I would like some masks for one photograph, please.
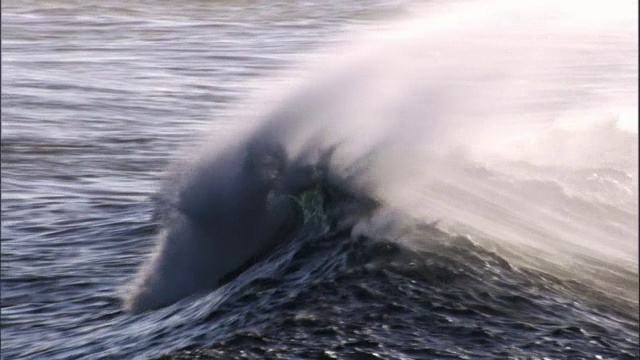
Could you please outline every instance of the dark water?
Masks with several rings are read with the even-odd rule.
[[[65,1],[6,1],[2,3],[2,150],[1,357],[6,359],[155,358],[170,352],[169,358],[214,358],[465,359],[494,358],[639,359],[637,223],[637,163],[627,161],[638,133],[602,128],[599,133],[614,137],[617,145],[602,150],[625,161],[568,169],[518,164],[519,174],[480,166],[472,176],[486,186],[462,191],[456,186],[438,188],[434,203],[465,204],[462,214],[481,213],[510,229],[508,214],[523,209],[514,204],[529,202],[527,226],[517,223],[525,239],[550,236],[549,219],[570,238],[594,234],[627,257],[616,257],[589,242],[580,253],[546,265],[538,247],[504,247],[495,228],[449,231],[405,209],[393,216],[395,226],[363,232],[355,223],[368,217],[341,202],[362,204],[376,197],[373,191],[355,195],[335,182],[322,210],[306,203],[306,222],[292,224],[275,245],[227,276],[223,285],[157,310],[135,313],[123,311],[122,290],[154,250],[159,229],[166,227],[165,219],[154,215],[154,200],[170,163],[183,160],[198,139],[236,126],[238,107],[249,92],[272,87],[275,76],[319,47],[342,41],[335,36],[378,25],[384,19],[413,13],[415,3],[372,0],[344,3],[299,2],[193,1],[177,4],[140,1],[72,4]],[[625,100],[629,84],[637,86],[637,63],[625,62],[619,93]],[[607,64],[598,64],[580,76],[596,83],[604,77],[592,69],[607,69]],[[574,189],[579,196],[557,190],[562,186]],[[497,188],[505,191],[499,197],[488,190]],[[350,216],[349,225],[336,226]]]

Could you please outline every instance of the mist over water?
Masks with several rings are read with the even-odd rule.
[[[114,220],[92,226],[108,235],[98,246],[101,256],[90,255],[93,270],[109,275],[95,277],[107,305],[83,288],[75,301],[95,304],[97,317],[68,321],[67,337],[78,340],[76,346],[61,335],[46,350],[20,349],[21,333],[29,339],[43,334],[19,323],[37,324],[38,300],[23,294],[19,274],[8,271],[17,288],[3,280],[3,324],[3,338],[10,339],[10,356],[111,354],[144,358],[182,349],[201,349],[213,359],[251,349],[248,358],[310,353],[329,357],[381,354],[389,358],[414,358],[536,356],[566,357],[604,354],[605,358],[637,357],[638,307],[638,4],[623,1],[598,4],[540,1],[467,1],[401,5],[393,16],[381,14],[392,4],[372,5],[368,12],[351,11],[344,17],[367,24],[336,35],[324,35],[315,51],[293,45],[303,31],[285,45],[287,21],[264,42],[298,57],[290,67],[277,67],[265,59],[199,54],[209,45],[202,25],[185,10],[183,27],[184,36],[195,43],[192,56],[171,40],[166,49],[177,58],[162,66],[182,72],[180,62],[191,60],[174,91],[190,95],[172,110],[163,94],[147,112],[158,114],[158,121],[135,123],[141,134],[128,142],[88,141],[115,149],[130,142],[132,151],[113,160],[113,175],[95,168],[79,180],[149,197],[117,205],[112,214],[95,213],[96,218]],[[11,204],[3,205],[3,217],[15,207],[20,159],[30,129],[5,116],[20,113],[15,103],[2,112],[11,134],[3,137],[3,170],[9,166],[10,176],[3,175],[3,196],[9,193]],[[229,35],[211,43],[220,44],[243,31],[261,33],[258,18],[278,19],[288,13],[282,4],[229,25]],[[24,264],[18,235],[3,235],[3,263]],[[222,82],[205,90],[228,98],[214,100],[215,116],[204,116],[203,98],[193,95],[214,79]],[[317,5],[317,19],[299,26],[332,29],[331,12]],[[93,247],[95,234],[82,233],[77,248],[60,247],[59,263],[64,264],[64,254]],[[63,315],[79,311],[72,302],[55,302]],[[111,198],[90,192],[73,198],[107,202]],[[96,343],[96,336],[109,338],[109,352]],[[59,296],[76,283],[60,280]],[[83,326],[96,328],[94,335],[73,332]],[[157,159],[172,160],[163,174]],[[233,66],[254,69],[258,75],[247,75]],[[162,93],[165,80],[148,85]],[[24,297],[25,310],[12,308]],[[115,183],[92,178],[124,178]],[[93,228],[84,222],[71,228]],[[67,118],[79,114],[70,107]],[[55,323],[41,331],[56,331]]]

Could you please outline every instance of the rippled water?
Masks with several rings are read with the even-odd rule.
[[[138,2],[85,2],[79,4],[62,1],[2,2],[2,354],[8,358],[43,357],[71,357],[75,354],[144,353],[149,344],[110,343],[109,330],[124,322],[116,292],[138,266],[152,246],[154,228],[150,220],[151,206],[146,198],[155,191],[161,172],[180,147],[201,134],[197,131],[212,124],[224,127],[226,109],[249,89],[249,81],[286,66],[325,37],[354,22],[376,15],[376,4],[331,5],[279,2],[258,3],[229,1],[213,2],[190,1],[181,4]],[[137,350],[124,350],[131,345]]]
[[[175,358],[192,358],[195,353],[177,351],[188,349],[213,358],[481,358],[522,357],[634,359],[639,357],[637,301],[614,300],[578,281],[571,282],[537,270],[514,267],[503,258],[472,241],[428,227],[412,233],[412,237],[438,239],[437,249],[408,249],[384,238],[380,243],[338,232],[308,234],[280,249],[261,267],[254,267],[227,285],[224,291],[148,313],[130,314],[123,311],[119,291],[132,277],[154,247],[158,225],[150,198],[157,191],[167,165],[181,156],[182,149],[213,129],[214,133],[234,125],[234,108],[248,93],[271,84],[259,82],[294,64],[319,46],[339,41],[335,35],[378,24],[384,18],[412,13],[410,2],[374,1],[320,2],[189,1],[182,3],[135,1],[128,2],[6,1],[2,2],[2,358],[152,358],[171,351]],[[637,268],[603,262],[593,267],[610,272],[616,287],[632,293],[638,289]],[[617,216],[622,239],[638,235],[624,231],[637,224],[637,199],[619,206],[603,205],[598,211]],[[637,177],[628,180],[623,172],[602,170],[600,186],[623,198],[615,189],[637,186]],[[596,207],[586,204],[580,216],[589,217]],[[576,301],[586,292],[591,301]]]

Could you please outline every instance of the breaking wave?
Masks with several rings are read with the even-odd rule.
[[[239,118],[237,128],[218,132],[199,149],[173,166],[156,198],[156,219],[160,224],[157,248],[126,291],[125,308],[137,312],[166,306],[187,297],[213,291],[287,243],[339,237],[345,241],[363,239],[412,253],[452,251],[442,239],[459,239],[476,252],[491,252],[504,263],[579,281],[613,302],[627,312],[637,311],[638,215],[637,130],[628,124],[637,118],[637,31],[633,14],[622,6],[591,7],[580,4],[570,8],[547,2],[534,2],[526,10],[506,2],[482,2],[427,9],[429,15],[385,26],[324,52],[287,77],[282,89],[270,89],[250,100],[259,115]]]

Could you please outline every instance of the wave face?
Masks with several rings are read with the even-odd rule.
[[[338,179],[328,166],[333,150],[305,152],[291,159],[282,145],[259,131],[238,145],[228,145],[220,152],[205,158],[178,170],[176,176],[156,199],[157,204],[155,216],[164,223],[159,236],[159,246],[153,257],[140,273],[133,290],[125,300],[125,307],[135,311],[152,309],[167,305],[190,295],[215,288],[237,270],[282,242],[302,226],[306,208],[301,205],[299,197],[306,191],[321,187],[332,198],[339,196],[358,196],[349,188],[357,189],[346,179]],[[359,216],[364,211],[369,212],[377,205],[374,200],[361,198],[347,209],[350,215]],[[351,226],[341,219],[339,227]],[[337,204],[332,211],[332,217],[338,210]],[[335,202],[340,205],[349,198]]]

